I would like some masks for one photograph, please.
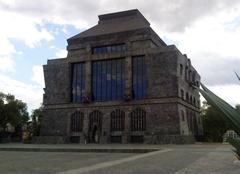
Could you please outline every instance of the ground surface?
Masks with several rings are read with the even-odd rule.
[[[131,149],[156,148],[160,150],[147,153],[100,153],[54,152],[36,152],[14,151],[0,151],[0,173],[7,174],[48,174],[53,173],[62,174],[64,173],[71,174],[83,173],[92,174],[158,174],[210,174],[240,174],[240,164],[236,162],[233,154],[229,145],[213,144],[180,145],[156,145],[152,146],[148,145],[33,145],[11,144],[0,144],[0,149],[5,147],[18,148],[41,148],[78,149],[76,148],[85,149]]]

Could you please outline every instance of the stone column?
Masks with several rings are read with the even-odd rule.
[[[124,97],[126,101],[128,101],[132,99],[132,60],[131,56],[130,56],[126,57],[126,59],[125,64],[126,62],[125,71],[125,95]]]
[[[85,110],[84,114],[83,125],[83,129],[80,140],[81,140],[80,143],[84,144],[85,142],[85,138],[87,142],[88,144],[89,142],[88,143],[89,139],[88,134],[89,129],[88,131],[89,125],[88,111],[87,113],[86,111],[88,110]]]
[[[92,77],[92,72],[91,65],[91,61],[86,61],[85,66],[85,80],[86,78],[85,85],[85,90],[84,101],[87,103],[92,101],[92,83],[91,85],[92,81],[91,79]]]
[[[130,108],[129,110],[125,112],[125,128],[122,135],[122,142],[123,144],[130,143],[130,134],[131,130],[130,125]]]

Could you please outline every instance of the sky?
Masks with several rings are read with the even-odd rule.
[[[44,82],[42,65],[46,64],[48,59],[61,58],[66,57],[67,53],[66,48],[67,44],[66,40],[71,37],[97,24],[98,19],[97,15],[108,13],[132,9],[139,9],[142,14],[146,17],[151,24],[151,26],[164,41],[169,45],[173,44],[177,46],[179,50],[190,58],[193,65],[200,74],[202,82],[214,92],[228,102],[233,105],[240,103],[240,84],[235,75],[234,71],[240,74],[240,0],[234,0],[141,0],[35,0],[0,0],[0,91],[6,93],[10,93],[28,104],[28,110],[30,111],[39,107],[42,101]]]

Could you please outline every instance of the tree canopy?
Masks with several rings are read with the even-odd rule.
[[[34,136],[39,136],[40,132],[40,129],[42,117],[42,110],[43,106],[41,106],[37,109],[33,110],[31,115],[33,130],[32,129],[33,135]]]
[[[223,113],[220,112],[206,102],[204,102],[202,108],[201,107],[202,113],[201,111],[202,117],[204,134],[207,141],[217,142],[221,142],[223,137],[223,135],[227,130],[232,129],[233,129],[231,125],[228,120],[224,117]]]
[[[16,99],[14,95],[9,94],[5,94],[1,92],[0,93],[0,130],[6,131],[7,125],[7,124],[11,124],[12,126],[17,127],[21,126],[26,123],[29,119],[29,115],[27,111],[27,107],[26,103],[25,103],[20,100]]]

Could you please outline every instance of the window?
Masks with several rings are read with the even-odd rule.
[[[190,114],[188,110],[187,112],[187,124],[190,131],[191,129],[191,128],[190,125],[191,127],[190,120],[191,122],[190,118]]]
[[[195,96],[193,100],[193,105],[196,106],[196,101]]]
[[[185,79],[188,80],[188,67],[186,67],[185,70]]]
[[[183,73],[183,66],[184,65],[180,64],[180,75],[184,74]]]
[[[103,115],[100,111],[96,110],[92,112],[89,114],[89,130],[92,131],[93,131],[95,127],[96,127],[98,131],[101,131],[102,123],[102,115]]]
[[[140,108],[136,108],[135,110],[130,113],[131,121],[131,131],[145,131],[146,129],[146,111],[144,111],[144,110]]]
[[[194,134],[195,134],[196,128],[196,116],[194,112],[190,112],[190,110],[187,114],[187,118],[188,126],[189,130]]]
[[[196,74],[195,70],[194,72],[193,70],[192,77],[192,82],[195,82]]]
[[[98,101],[108,101],[119,100],[123,99],[124,94],[125,80],[125,64],[124,59],[112,59],[114,60],[94,61],[92,64],[92,84],[93,100]]]
[[[190,82],[192,79],[192,71],[190,69],[189,71],[188,74],[189,72],[188,79]]]
[[[121,109],[117,109],[111,113],[111,131],[122,131],[124,130],[125,120],[125,115],[124,111],[119,110]]]
[[[92,48],[92,54],[101,54],[112,53],[117,52],[126,51],[126,44],[122,43],[120,44],[116,44],[112,45],[102,46]]]
[[[190,97],[190,103],[191,105],[193,101],[192,100],[192,94]]]
[[[197,81],[195,82],[197,87],[200,87],[199,82]]]
[[[71,115],[71,131],[74,132],[81,132],[83,130],[83,126],[84,114],[82,112],[78,111],[77,111]]]
[[[72,65],[72,102],[81,102],[83,101],[83,97],[85,90],[85,64],[83,63],[75,63],[73,64]]]
[[[186,101],[189,102],[189,95],[187,91],[186,96]]]
[[[200,108],[200,101],[198,99],[197,103],[197,107]]]
[[[181,115],[182,121],[185,121],[185,117],[184,112],[185,111],[181,110]]]
[[[181,88],[181,99],[184,100],[184,92]]]
[[[136,99],[142,99],[146,97],[147,84],[146,69],[146,65],[144,60],[144,56],[136,56],[138,57],[133,57],[132,72],[133,72],[132,77],[133,75],[133,98]]]

